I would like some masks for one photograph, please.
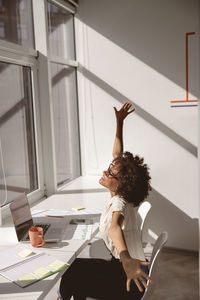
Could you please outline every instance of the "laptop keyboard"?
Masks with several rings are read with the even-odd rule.
[[[45,234],[50,225],[51,224],[36,224],[32,227],[42,227],[43,229],[43,234]]]
[[[42,227],[43,229],[43,234],[45,235],[46,232],[50,226],[50,224],[33,224],[35,225],[31,227]],[[29,235],[27,235],[25,239],[25,240],[29,240]]]

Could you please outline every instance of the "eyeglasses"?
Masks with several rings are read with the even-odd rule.
[[[111,163],[108,168],[107,170],[108,174],[117,180],[119,180],[119,179],[116,175],[120,174],[119,173],[119,172],[116,174],[113,173],[111,169],[114,165],[115,164]]]

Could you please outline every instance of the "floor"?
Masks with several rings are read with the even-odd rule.
[[[198,254],[196,253],[177,250],[167,248],[163,250],[161,254],[159,263],[160,267],[157,275],[157,279],[155,291],[152,300],[199,300],[199,275]]]
[[[155,291],[151,299],[152,300],[199,300],[199,276],[198,255],[199,254],[187,251],[164,248],[160,256],[159,264],[160,268],[157,274],[157,279],[155,283]],[[58,288],[59,284],[58,282],[45,298],[45,300],[56,300],[57,298],[56,292]],[[89,257],[89,246],[78,256],[83,257]]]

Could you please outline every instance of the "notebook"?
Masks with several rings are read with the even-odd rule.
[[[19,244],[6,250],[0,253],[0,274],[6,278],[10,280],[16,284],[21,287],[25,287],[29,285],[54,274],[64,269],[68,268],[69,265],[62,261],[52,256],[34,249],[33,251],[30,247],[21,244]]]

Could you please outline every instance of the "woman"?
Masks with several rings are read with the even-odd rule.
[[[148,268],[149,262],[146,262],[138,229],[136,213],[138,206],[147,196],[150,189],[150,178],[147,165],[143,163],[143,159],[138,156],[134,156],[129,152],[123,152],[123,123],[125,118],[134,111],[130,103],[125,102],[119,111],[114,106],[117,127],[115,140],[113,150],[113,160],[107,171],[104,171],[99,183],[109,189],[111,197],[101,218],[99,227],[100,233],[104,241],[112,256],[111,260],[79,258],[75,260],[62,277],[60,287],[59,295],[60,299],[69,300],[73,294],[74,300],[84,300],[88,297],[104,300],[127,300],[125,299],[139,300],[143,296],[144,290],[147,287],[146,280],[152,281],[148,275]]]

